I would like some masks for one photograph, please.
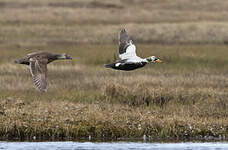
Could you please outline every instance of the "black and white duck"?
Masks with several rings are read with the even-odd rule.
[[[136,55],[136,47],[133,43],[133,42],[128,35],[125,29],[121,29],[119,35],[119,51],[118,49],[120,60],[110,64],[105,64],[106,69],[107,68],[110,68],[118,70],[123,70],[128,71],[137,69],[143,67],[148,63],[150,62],[154,63],[158,62],[158,63],[162,62],[160,59],[155,56],[153,56],[146,58],[141,58]]]

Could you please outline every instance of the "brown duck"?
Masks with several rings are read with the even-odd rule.
[[[38,90],[42,92],[46,92],[47,90],[47,64],[53,61],[58,60],[68,59],[72,59],[71,57],[64,53],[65,54],[54,54],[47,52],[39,51],[41,52],[37,52],[31,53],[24,57],[20,59],[16,59],[14,62],[17,64],[22,64],[29,65],[32,76],[33,82],[35,86]]]

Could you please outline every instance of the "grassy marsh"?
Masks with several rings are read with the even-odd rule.
[[[0,70],[1,74],[0,104],[1,108],[0,133],[1,137],[10,139],[14,138],[29,139],[35,136],[40,139],[84,138],[90,135],[94,138],[114,138],[125,137],[130,138],[141,137],[145,134],[154,138],[166,138],[170,137],[174,138],[214,136],[214,137],[227,136],[228,112],[227,114],[228,82],[227,73],[228,61],[227,46],[201,45],[181,45],[164,46],[158,45],[138,45],[140,56],[159,55],[165,62],[162,64],[149,64],[144,68],[131,72],[116,71],[104,68],[102,64],[113,60],[113,52],[117,46],[109,45],[78,46],[68,47],[65,51],[60,47],[48,50],[56,53],[64,51],[73,56],[73,61],[59,61],[48,65],[49,89],[47,93],[38,93],[33,86],[29,71],[26,66],[13,64],[14,58],[20,57],[30,51],[19,49],[18,51],[6,50],[1,50],[3,58],[10,56],[10,58],[1,60]],[[216,54],[212,53],[216,49]],[[101,52],[104,56],[100,57]]]
[[[224,139],[228,136],[228,69],[227,35],[228,31],[227,0],[203,0],[122,0],[108,1],[96,0],[70,0],[66,1],[50,0],[33,1],[29,0],[0,0],[0,50],[1,54],[0,69],[0,139],[31,139],[35,136],[39,139],[54,139],[52,140],[86,138],[90,135],[94,138],[141,138],[144,134],[153,138],[189,138],[220,137]],[[137,46],[139,56],[146,57],[152,55],[158,56],[165,62],[161,64],[150,64],[143,68],[132,72],[124,72],[105,69],[103,65],[114,60],[113,56],[117,49],[117,40],[118,30],[123,27],[127,29]],[[27,66],[13,64],[13,60],[36,50],[43,50],[55,53],[67,53],[73,57],[73,61],[58,61],[48,65],[48,71],[49,88],[47,93],[39,93],[35,89]]]

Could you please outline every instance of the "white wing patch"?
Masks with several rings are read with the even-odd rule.
[[[127,48],[125,53],[119,55],[119,56],[121,60],[126,59],[131,59],[135,57],[137,57],[136,52],[136,48],[134,44],[130,44],[132,45],[128,46],[128,48]]]
[[[117,67],[122,63],[117,63],[116,62],[115,67]]]

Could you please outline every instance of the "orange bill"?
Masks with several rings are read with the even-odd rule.
[[[156,62],[160,63],[163,62],[159,59],[157,59]]]

